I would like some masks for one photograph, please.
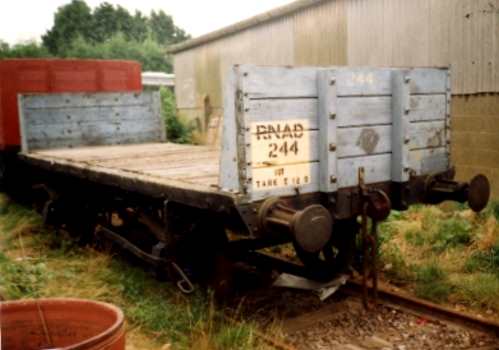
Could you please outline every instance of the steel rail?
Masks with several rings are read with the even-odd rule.
[[[468,313],[458,311],[445,306],[439,305],[432,302],[415,297],[405,292],[396,291],[390,286],[385,283],[379,283],[378,290],[379,302],[392,306],[398,307],[407,312],[411,312],[420,316],[424,316],[429,319],[438,320],[459,325],[466,328],[473,329],[495,335],[497,337],[499,337],[499,323],[495,321],[483,318],[477,317]],[[362,292],[362,281],[357,279],[353,279],[348,281],[346,285],[340,290],[344,293],[360,297]]]

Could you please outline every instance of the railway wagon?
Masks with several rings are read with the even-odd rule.
[[[36,201],[47,223],[72,229],[85,238],[114,243],[172,277],[183,291],[192,291],[191,278],[220,275],[224,264],[216,264],[221,259],[267,264],[315,279],[326,280],[352,265],[359,231],[364,245],[363,271],[375,264],[376,223],[386,218],[392,208],[403,210],[413,203],[438,203],[445,200],[466,201],[473,210],[480,211],[486,206],[490,192],[487,178],[479,174],[467,183],[456,182],[450,162],[450,71],[444,68],[267,67],[240,64],[230,70],[225,83],[223,128],[220,146],[179,145],[167,142],[160,110],[159,96],[155,93],[43,94],[19,95],[22,152],[18,156],[24,177],[34,189]],[[264,248],[291,243],[301,263],[291,264],[269,255]],[[367,219],[373,222],[368,233]]]
[[[142,90],[141,73],[140,63],[132,61],[104,60],[47,59],[5,59],[0,61],[0,186],[9,174],[5,172],[7,168],[11,169],[10,162],[14,160],[21,146],[17,99],[17,95],[21,93],[51,93],[74,92],[116,92],[121,91],[138,92]],[[12,176],[16,177],[15,171]]]

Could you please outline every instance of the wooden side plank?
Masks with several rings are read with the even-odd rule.
[[[360,167],[364,167],[365,177],[365,183],[368,184],[390,181],[391,177],[391,154],[383,154],[381,155],[376,155],[364,157],[359,157],[340,159],[338,161],[338,187],[341,188],[356,186],[358,185],[358,172]]]
[[[111,107],[145,105],[151,105],[153,102],[154,94],[148,93],[140,93],[72,93],[50,94],[24,94],[22,100],[26,108],[33,109],[47,109],[56,108],[54,109],[73,107],[85,108],[99,106]],[[50,95],[50,99],[46,97]]]
[[[389,153],[392,152],[392,125],[378,125],[378,126],[344,128],[338,128],[338,157],[343,158],[355,156],[363,156],[373,154]],[[410,124],[408,131],[409,139],[409,149],[412,150],[428,148],[443,147],[445,144],[445,120],[440,121],[424,122]]]
[[[296,68],[288,67],[266,67],[247,65],[241,65],[239,68],[239,76],[242,80],[243,93],[248,95],[249,99],[278,98],[307,98],[311,97],[316,98],[317,94],[316,78],[318,69],[314,67],[300,67]]]
[[[339,97],[337,105],[337,118],[338,127],[357,126],[365,125],[388,124],[392,124],[391,105],[391,96],[381,97],[371,97]]]
[[[391,74],[392,70],[388,68],[370,68],[366,67],[350,68],[341,68],[336,70],[337,82],[337,92],[338,96],[355,96],[378,95],[391,95],[392,90],[391,85]]]
[[[411,122],[425,121],[434,120],[441,120],[445,119],[446,113],[446,95],[442,94],[435,94],[431,95],[412,95],[410,98],[410,118]]]
[[[98,106],[87,107],[83,110],[79,107],[66,107],[46,109],[36,109],[26,108],[24,112],[28,122],[29,127],[41,126],[42,127],[51,127],[59,125],[80,125],[83,123],[119,123],[123,121],[141,121],[137,117],[147,113],[152,114],[152,107],[143,105],[135,105],[124,108],[116,109],[111,115],[109,109]]]
[[[83,146],[152,142],[165,141],[165,132],[159,104],[159,97],[158,92],[138,94],[133,93],[75,94],[50,94],[21,96],[19,107],[21,111],[22,123],[23,152],[27,152],[39,149],[62,148],[69,148]]]
[[[440,121],[427,122],[415,123],[411,123],[409,131],[410,139],[409,147],[411,150],[418,149],[428,148],[443,147],[446,145],[445,134],[445,119]]]
[[[386,153],[391,153],[391,137],[392,127],[389,125],[383,125],[381,126],[346,128],[339,128],[337,132],[338,142],[338,157],[340,158]]]
[[[449,163],[449,156],[445,147],[439,148],[418,150],[410,151],[410,168],[416,172],[416,175],[432,174],[444,171],[448,169]]]
[[[273,122],[284,121],[292,119],[308,120],[308,128],[313,129],[318,129],[317,114],[317,98],[298,98],[296,99],[264,99],[250,100],[247,106],[247,116],[253,123],[262,122]]]
[[[411,94],[445,94],[447,91],[447,69],[429,68],[415,68],[410,70],[410,75],[411,79],[410,90]]]
[[[28,139],[27,141],[29,152],[36,151],[36,150],[53,148],[57,149],[62,148],[76,148],[88,146],[92,146],[97,144],[101,146],[109,145],[133,144],[151,142],[152,139],[160,139],[161,135],[160,132],[156,127],[153,131],[137,132],[133,134],[126,132],[116,132],[112,134],[112,137],[100,137],[99,135],[91,134],[84,138],[83,142],[74,138],[65,137]]]

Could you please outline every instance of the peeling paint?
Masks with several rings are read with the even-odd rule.
[[[357,142],[357,145],[363,149],[367,154],[372,154],[376,148],[378,144],[380,137],[379,135],[374,129],[370,128],[365,128],[367,129],[363,129],[361,133]]]

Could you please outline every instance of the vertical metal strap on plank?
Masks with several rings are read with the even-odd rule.
[[[20,120],[20,124],[21,146],[21,151],[26,154],[29,153],[30,149],[29,149],[27,137],[26,132],[26,117],[24,109],[24,100],[29,97],[23,96],[25,95],[18,94],[17,98],[18,108],[18,112]]]
[[[245,89],[247,77],[249,73],[245,71],[244,67],[238,66],[236,71],[237,73],[237,84],[236,113],[237,135],[238,157],[239,179],[242,194],[243,194],[250,200],[252,189],[252,170],[251,125],[251,121],[248,116],[249,96]]]
[[[446,92],[446,103],[445,126],[445,138],[447,165],[447,169],[451,166],[450,162],[451,156],[451,101],[452,97],[451,84],[451,72],[449,67],[447,71]]]
[[[319,188],[321,192],[329,193],[337,191],[338,187],[337,170],[337,85],[335,70],[320,70],[317,75],[318,89],[318,93],[319,133],[319,152],[320,166],[319,168],[320,174],[319,178],[320,184]]]
[[[223,191],[227,191],[235,193],[241,192],[241,185],[239,180],[238,155],[238,141],[237,109],[238,81],[235,67],[231,67],[226,77],[224,85],[224,104],[223,127],[221,144],[219,176],[219,186]]]
[[[391,165],[392,181],[397,182],[408,182],[409,176],[410,137],[410,88],[411,78],[408,70],[394,70],[392,77],[392,158]]]

